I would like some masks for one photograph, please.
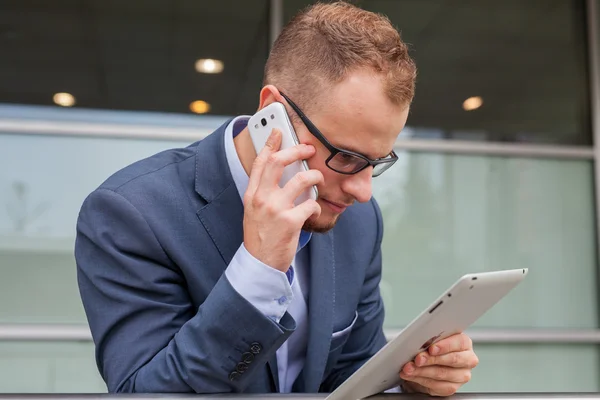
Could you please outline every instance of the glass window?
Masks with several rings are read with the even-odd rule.
[[[511,0],[507,1],[451,2],[440,0],[363,0],[355,3],[363,8],[387,15],[409,45],[418,67],[416,94],[408,121],[413,138],[431,139],[430,129],[440,130],[438,138],[472,141],[520,142],[556,144],[589,145],[592,141],[589,118],[584,0],[570,0],[551,2],[544,0],[527,1]],[[313,2],[304,0],[291,0],[284,3],[286,21],[301,8]],[[478,104],[477,96],[482,99],[481,107],[466,112],[462,104],[469,99],[465,106],[470,109]]]
[[[0,168],[0,296],[0,323],[54,323],[87,324],[77,287],[74,254],[75,226],[80,207],[86,196],[112,174],[124,166],[168,148],[188,146],[188,142],[169,140],[146,140],[36,135],[0,134],[0,160],[10,168]],[[24,147],[28,149],[29,154],[36,154],[35,158],[22,156]]]
[[[50,342],[28,341],[9,341],[0,343],[0,393],[107,393],[107,388],[98,371],[94,357],[94,346],[92,342]]]
[[[596,243],[593,183],[593,162],[586,160],[533,159],[402,152],[396,165],[374,181],[374,195],[380,204],[385,221],[385,232],[383,246],[384,268],[382,290],[386,307],[386,326],[398,328],[408,323],[459,277],[468,272],[529,268],[530,273],[523,283],[474,324],[478,328],[598,328]]]
[[[540,393],[563,392],[579,393],[586,392],[594,393],[600,391],[600,346],[589,344],[572,345],[566,344],[475,344],[475,350],[480,360],[480,364],[473,370],[472,380],[462,388],[460,392],[497,393],[524,392],[536,392]]]
[[[53,105],[53,94],[66,92],[75,97],[75,107],[138,110],[189,113],[192,101],[201,100],[209,104],[209,113],[219,115],[246,113],[256,109],[262,80],[263,65],[268,53],[268,0],[241,2],[235,0],[213,1],[180,0],[126,1],[114,0],[43,2],[9,0],[0,2],[0,77],[0,103]],[[218,74],[198,73],[195,68],[197,59],[215,59],[223,62],[223,71]],[[206,109],[206,105],[198,104],[200,110]],[[214,71],[215,63],[208,65]]]

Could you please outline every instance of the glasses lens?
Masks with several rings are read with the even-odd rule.
[[[342,152],[338,152],[334,157],[329,160],[328,166],[334,170],[342,173],[351,174],[356,172],[368,165],[367,161],[359,157],[346,153]]]
[[[395,162],[395,160],[390,160],[390,162],[382,163],[375,165],[373,170],[372,177],[376,177],[380,175],[393,165]]]

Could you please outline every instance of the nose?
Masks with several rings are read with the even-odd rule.
[[[350,195],[359,202],[362,203],[369,201],[372,195],[372,173],[373,167],[369,167],[356,174],[348,176],[341,185],[342,191]]]

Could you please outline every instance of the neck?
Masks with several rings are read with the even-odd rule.
[[[246,173],[250,176],[250,172],[255,158],[256,158],[256,152],[253,145],[247,126],[234,138],[234,142],[235,148],[241,163]]]

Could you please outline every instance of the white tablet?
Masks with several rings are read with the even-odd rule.
[[[425,350],[432,344],[451,335],[462,332],[473,323],[525,278],[529,269],[500,271],[469,274],[461,278],[437,299],[404,329],[325,399],[328,400],[356,400],[380,393],[399,385],[400,381],[399,373],[404,364],[414,359],[416,355]]]

